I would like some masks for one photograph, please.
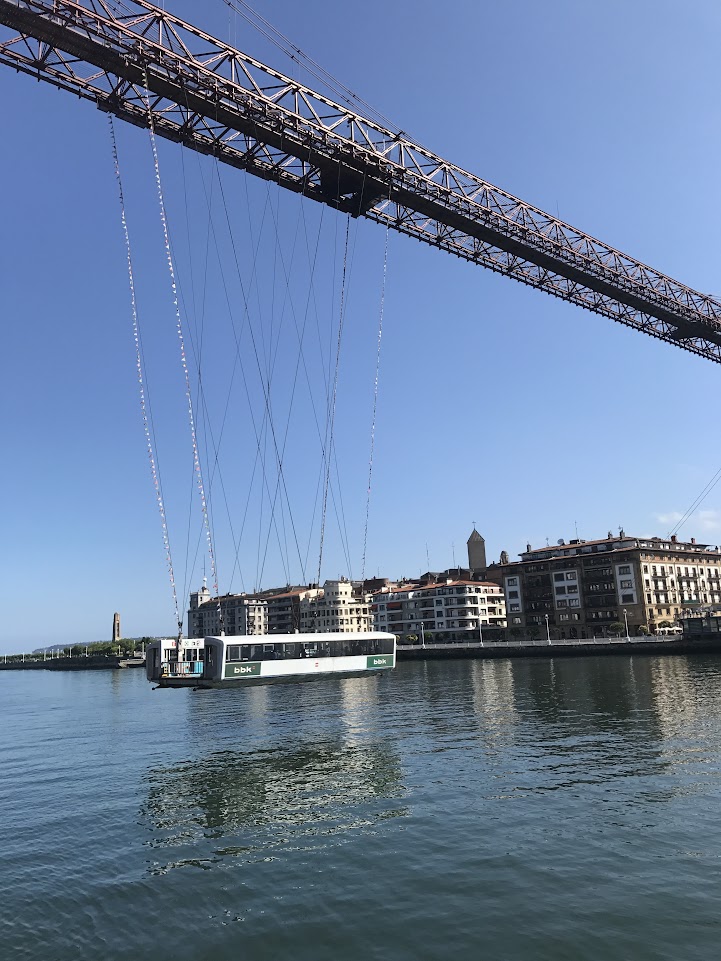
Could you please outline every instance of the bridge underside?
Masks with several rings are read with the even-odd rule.
[[[95,103],[100,109],[164,137],[349,214],[367,218],[714,361],[721,362],[721,303],[685,286],[446,161],[407,139],[401,132],[391,131],[285,76],[143,0],[128,0],[122,5],[131,12],[120,16],[109,0],[0,0],[0,24],[15,32],[0,38],[0,62]]]

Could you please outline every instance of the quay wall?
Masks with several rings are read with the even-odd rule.
[[[0,660],[0,671],[23,670],[53,670],[58,671],[99,670],[115,669],[127,666],[127,659],[113,655],[92,655],[88,656],[79,656],[52,658],[37,660],[13,661],[4,663]],[[144,666],[145,662],[138,659],[138,666]]]
[[[662,639],[657,637],[624,639],[618,638],[559,640],[541,640],[510,642],[470,642],[417,645],[397,645],[397,661],[408,660],[482,658],[581,656],[609,654],[642,654],[667,655],[697,653],[721,653],[721,632],[697,635],[683,635]]]

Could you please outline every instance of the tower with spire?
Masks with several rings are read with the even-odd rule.
[[[473,531],[467,541],[468,561],[468,565],[471,570],[476,571],[486,570],[487,565],[486,558],[485,539],[479,534],[474,525]]]

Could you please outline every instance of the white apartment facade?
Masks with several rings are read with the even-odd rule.
[[[300,599],[300,633],[339,632],[368,632],[374,629],[370,604],[371,596],[363,592],[363,583],[342,578],[338,580],[327,580],[324,584],[322,590]]]
[[[442,642],[476,639],[485,627],[506,627],[506,607],[503,589],[495,583],[448,579],[444,582],[427,585],[392,586],[376,593],[372,600],[373,622],[376,630],[394,633],[403,641],[409,635]]]

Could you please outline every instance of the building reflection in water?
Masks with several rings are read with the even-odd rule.
[[[341,720],[346,729],[347,741],[349,745],[365,741],[370,733],[374,733],[378,722],[377,708],[378,694],[378,676],[366,676],[362,677],[340,679],[339,682],[342,704]]]
[[[355,830],[367,830],[388,819],[406,816],[401,762],[391,740],[371,731],[376,687],[372,678],[342,681],[331,689],[325,705],[317,692],[309,692],[305,715],[296,713],[304,694],[289,690],[285,704],[295,705],[274,718],[272,707],[279,695],[269,687],[257,687],[243,692],[244,698],[198,699],[191,725],[204,743],[212,747],[205,756],[151,769],[145,774],[146,796],[140,815],[151,836],[148,843],[158,858],[169,857],[173,860],[152,863],[151,873],[162,873],[174,866],[193,864],[205,867],[231,856],[257,860],[294,847],[316,847],[328,843],[333,836]],[[226,724],[226,737],[213,739],[212,730],[221,731]]]
[[[474,710],[480,726],[491,736],[501,736],[514,728],[518,721],[515,700],[515,688],[512,661],[508,659],[474,660],[471,670]]]
[[[679,656],[652,659],[650,681],[653,694],[654,708],[660,729],[666,741],[665,749],[668,759],[685,765],[690,759],[686,741],[692,741],[695,746],[693,752],[700,763],[707,759],[717,766],[720,734],[718,720],[721,713],[721,673],[719,661],[713,656]]]

